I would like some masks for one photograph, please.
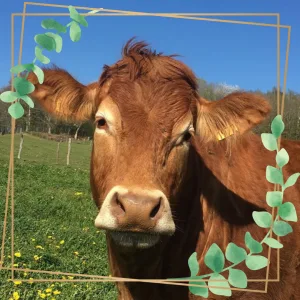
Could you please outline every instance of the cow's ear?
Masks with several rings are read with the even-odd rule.
[[[259,124],[265,119],[271,110],[271,107],[269,103],[263,96],[256,94],[244,92],[236,92],[231,94],[218,101],[209,101],[201,97],[200,96],[197,102],[197,115],[196,134],[203,140],[208,142],[222,140],[234,134],[242,134]]]
[[[46,111],[59,119],[65,120],[84,121],[90,120],[95,115],[98,105],[100,88],[97,82],[85,86],[79,82],[65,70],[54,67],[56,68],[43,69],[44,75],[44,82],[40,85],[37,78],[34,73],[29,73],[28,80],[35,85],[35,90],[30,95],[33,100],[38,102]]]

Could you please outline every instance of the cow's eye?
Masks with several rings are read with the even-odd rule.
[[[96,124],[97,128],[101,129],[105,129],[107,127],[107,123],[105,119],[103,118],[98,119],[96,120]]]
[[[182,142],[188,142],[191,138],[192,137],[191,133],[187,131],[187,133],[186,131],[182,138]]]

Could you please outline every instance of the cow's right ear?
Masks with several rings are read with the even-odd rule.
[[[44,75],[44,82],[40,85],[35,74],[30,72],[27,79],[35,86],[35,90],[29,95],[33,100],[38,102],[46,111],[61,120],[86,121],[92,119],[94,116],[100,100],[100,88],[97,82],[85,86],[79,82],[65,70],[54,67],[56,68],[43,69]]]

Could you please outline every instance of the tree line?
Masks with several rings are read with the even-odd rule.
[[[30,109],[27,105],[24,105],[25,109],[25,116],[16,121],[16,132],[30,132],[50,134],[56,134],[70,136],[76,138],[92,138],[94,127],[92,122],[80,123],[67,123],[56,119],[42,110],[38,103],[35,103],[35,107]],[[300,94],[291,90],[287,90],[285,97],[285,106],[283,118],[286,128],[283,135],[284,138],[300,140]],[[200,96],[212,101],[215,101],[220,99],[234,91],[240,90],[239,86],[232,86],[224,84],[209,83],[200,78],[198,80]],[[272,119],[277,115],[277,88],[275,87],[265,93],[259,90],[248,91],[263,95],[270,103],[272,107],[272,111],[270,117],[255,129],[255,133],[270,132],[270,126]],[[11,120],[7,111],[9,104],[0,101],[0,134],[10,133]],[[5,86],[0,91],[0,93],[10,90],[10,86]],[[282,91],[280,91],[280,102],[282,95]]]

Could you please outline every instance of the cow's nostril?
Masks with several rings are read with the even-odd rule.
[[[121,208],[124,213],[125,211],[125,209],[123,205],[119,200],[117,197],[116,201],[117,205]]]
[[[154,208],[151,212],[150,215],[151,218],[154,218],[157,214],[160,208],[161,204],[161,200],[160,198],[159,202]]]

